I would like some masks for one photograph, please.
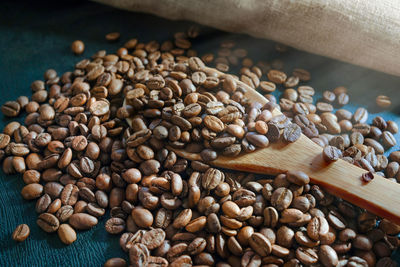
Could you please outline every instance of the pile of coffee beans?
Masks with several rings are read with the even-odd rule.
[[[349,97],[344,86],[323,94],[323,99],[314,105],[314,89],[304,83],[312,78],[307,70],[295,69],[290,77],[282,71],[282,61],[276,60],[270,65],[264,62],[254,64],[244,49],[236,48],[233,42],[224,42],[217,55],[207,54],[199,57],[191,47],[192,39],[200,34],[194,26],[186,33],[176,33],[174,41],[140,43],[137,39],[130,39],[112,55],[100,50],[89,59],[78,61],[73,71],[59,75],[52,68],[44,73],[44,81],[32,82],[33,97],[20,97],[1,106],[3,113],[10,118],[27,112],[24,123],[10,122],[0,135],[0,156],[5,174],[20,173],[26,185],[21,192],[24,199],[36,201],[37,225],[47,233],[57,233],[62,243],[70,245],[78,238],[76,231],[92,229],[109,209],[110,216],[104,225],[107,233],[120,235],[120,247],[129,254],[129,266],[296,266],[307,265],[340,266],[396,266],[389,256],[399,245],[400,226],[380,218],[329,194],[317,186],[309,184],[309,177],[298,170],[272,177],[214,169],[208,164],[219,155],[234,156],[261,148],[274,141],[295,142],[303,133],[325,148],[324,157],[331,162],[341,157],[372,172],[379,171],[394,179],[399,171],[400,152],[392,152],[389,160],[383,156],[384,149],[395,144],[393,133],[397,132],[397,124],[376,117],[372,126],[367,124],[368,112],[361,108],[353,115],[342,108],[333,114],[335,105],[341,106],[348,103]],[[270,103],[264,106],[247,100],[244,95],[246,90],[237,80],[266,93]],[[178,156],[167,147],[181,148],[190,153],[200,153],[202,161],[189,161]],[[240,66],[239,76],[220,76],[214,71],[204,71],[204,64],[209,64],[224,72]],[[25,241],[30,231],[27,225],[19,225],[12,236],[17,241]],[[113,258],[105,263],[106,267],[128,265],[125,259]],[[285,89],[279,104],[271,93],[277,89]],[[106,35],[108,41],[119,41],[119,32]],[[279,107],[285,115],[273,116],[271,110]],[[279,51],[286,51],[284,46],[276,46]],[[131,128],[125,121],[131,119]]]
[[[157,67],[159,74],[153,75],[154,69],[148,70],[141,66],[138,70],[130,79],[134,84],[126,87],[126,106],[123,111],[127,117],[132,118],[132,133],[126,140],[128,156],[132,161],[146,165],[152,162],[155,153],[151,147],[156,147],[156,156],[162,163],[168,158],[167,162],[162,164],[170,166],[176,158],[173,152],[167,152],[165,145],[191,153],[200,153],[202,160],[208,162],[216,159],[219,153],[226,156],[238,156],[242,151],[250,152],[258,148],[268,147],[269,141],[275,142],[281,139],[287,142],[295,142],[301,135],[301,130],[299,126],[291,123],[285,115],[271,115],[275,106],[272,102],[264,106],[257,102],[249,103],[245,96],[246,88],[237,83],[233,77],[229,76],[218,78],[218,74],[212,70],[204,71],[205,64],[198,57],[191,57],[185,62],[171,65],[169,60],[163,60],[162,66]]]

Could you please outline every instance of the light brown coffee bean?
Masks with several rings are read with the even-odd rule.
[[[279,187],[273,192],[270,201],[271,201],[271,205],[277,209],[279,211],[281,211],[288,208],[290,205],[292,201],[293,197],[292,191],[287,188],[281,187]]]
[[[90,111],[93,115],[98,116],[102,116],[108,113],[109,111],[109,103],[105,102],[107,101],[100,100],[95,102],[90,105]]]
[[[125,259],[121,258],[112,258],[108,259],[104,264],[104,267],[126,267],[127,265],[127,263]]]
[[[71,45],[71,49],[74,54],[79,55],[83,53],[85,48],[85,47],[84,43],[80,40],[76,40],[74,41],[73,41]]]
[[[327,235],[329,231],[329,225],[327,221],[324,217],[315,217],[311,219],[307,226],[307,232],[308,236],[314,240],[318,240],[323,236]]]
[[[23,187],[21,194],[24,199],[31,200],[40,197],[42,194],[44,189],[42,185],[37,183],[32,183]]]
[[[292,123],[283,130],[283,139],[287,142],[292,143],[296,141],[300,138],[302,131],[301,133],[301,128],[296,124]]]
[[[308,175],[301,171],[288,171],[287,174],[287,180],[292,183],[296,184],[300,186],[303,186],[309,183],[310,179],[309,179]]]
[[[217,132],[217,133],[223,131],[224,129],[224,125],[222,121],[218,118],[214,116],[210,115],[208,115],[204,117],[203,122],[206,127],[212,131]]]
[[[252,133],[248,133],[247,135],[246,133],[246,139],[252,144],[257,147],[264,148],[268,146],[269,145],[269,141],[267,137],[264,135]]]
[[[355,239],[353,240],[352,245],[356,248],[362,250],[368,250],[372,249],[373,243],[372,245],[372,241],[366,236],[364,235],[357,235]]]
[[[365,123],[367,121],[368,117],[368,111],[364,108],[358,108],[354,114],[353,115],[353,119],[354,123]]]
[[[382,142],[384,146],[389,148],[395,146],[397,143],[395,138],[391,132],[387,131],[383,131],[381,138],[382,138]]]
[[[98,221],[96,217],[90,215],[85,213],[74,213],[69,219],[69,223],[74,229],[79,230],[87,230],[91,228],[96,225],[97,225]]]
[[[341,157],[342,153],[339,149],[333,146],[325,146],[323,150],[323,151],[322,155],[324,160],[329,163],[336,161]]]
[[[153,217],[152,213],[148,210],[140,207],[135,207],[132,211],[132,218],[133,218],[135,223],[140,227],[146,228],[150,227],[153,223]]]
[[[60,239],[64,244],[69,245],[76,241],[77,238],[75,230],[68,224],[61,224],[58,229],[57,232]]]
[[[380,95],[376,97],[376,103],[379,107],[383,108],[387,108],[391,106],[391,100],[388,96],[382,95]]]
[[[12,239],[18,242],[21,242],[27,239],[30,233],[30,229],[28,225],[26,224],[19,224],[15,229],[12,235]]]
[[[111,234],[119,234],[123,232],[125,229],[126,225],[125,220],[117,217],[113,217],[115,218],[111,218],[106,221],[105,226],[106,231]]]
[[[267,75],[268,79],[272,82],[277,84],[281,84],[285,82],[287,78],[287,75],[284,73],[278,70],[270,70]]]

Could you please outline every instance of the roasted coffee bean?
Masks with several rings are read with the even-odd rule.
[[[114,217],[115,218],[111,218],[106,221],[105,226],[106,231],[111,234],[117,234],[122,233],[125,229],[125,222],[123,219]]]
[[[77,238],[75,230],[68,224],[61,224],[58,229],[57,232],[60,239],[64,244],[69,245],[76,241]]]
[[[333,114],[333,105],[345,105],[350,101],[345,86],[323,93],[322,102],[314,101],[315,89],[306,85],[298,86],[300,81],[309,81],[310,72],[296,68],[291,76],[284,74],[281,60],[274,60],[271,65],[261,61],[255,65],[244,49],[235,47],[234,42],[224,42],[214,63],[219,69],[227,70],[238,64],[238,76],[223,76],[208,68],[191,48],[191,39],[199,34],[191,29],[188,33],[177,33],[174,41],[141,43],[132,38],[112,55],[103,50],[77,63],[74,71],[58,76],[54,70],[45,71],[45,80],[32,83],[32,101],[25,97],[4,104],[3,109],[14,117],[24,108],[28,113],[24,126],[16,122],[8,124],[0,138],[0,160],[4,157],[3,168],[6,173],[21,172],[26,185],[21,193],[27,199],[37,198],[36,210],[40,215],[38,224],[47,231],[57,231],[62,242],[69,244],[77,240],[74,229],[85,230],[94,226],[110,206],[110,217],[105,224],[106,231],[113,234],[121,234],[120,243],[124,251],[129,252],[130,266],[200,265],[233,266],[298,266],[302,265],[357,266],[392,264],[386,257],[398,246],[395,235],[400,232],[398,226],[381,219],[379,229],[375,229],[377,218],[325,192],[317,186],[309,184],[311,179],[304,173],[292,169],[274,178],[242,173],[232,173],[211,167],[205,162],[211,162],[221,155],[233,157],[269,146],[269,142],[294,142],[304,134],[329,152],[329,161],[340,157],[368,170],[367,179],[375,171],[394,180],[398,178],[399,153],[391,152],[390,161],[383,154],[385,149],[396,145],[397,124],[377,116],[370,125],[366,123],[368,111],[360,107],[354,114],[341,108]],[[281,83],[285,86],[279,105],[275,97],[269,94],[265,96],[269,101],[266,105],[247,99],[245,82],[249,86],[270,93]],[[201,161],[189,161],[181,158],[169,147],[200,155]],[[128,266],[122,259],[110,259],[104,266]],[[71,49],[78,54],[83,52],[84,46],[76,41]],[[209,54],[202,58],[208,63],[213,62],[214,55]],[[283,110],[284,115],[276,115],[274,108]],[[119,34],[109,34],[108,39],[116,39]],[[264,73],[270,81],[262,81]],[[390,101],[381,97],[385,105]]]
[[[112,258],[108,259],[104,264],[104,267],[126,267],[127,265],[127,263],[125,259],[121,258]]]
[[[287,142],[292,143],[296,141],[300,138],[301,134],[301,128],[296,124],[294,124],[292,123],[283,130],[283,139]]]
[[[1,110],[4,115],[8,117],[14,117],[18,116],[21,108],[19,103],[16,101],[9,101],[2,105]]]
[[[362,250],[368,250],[372,249],[372,242],[367,236],[363,235],[357,235],[353,241],[352,244],[355,248]]]
[[[319,259],[317,254],[313,249],[309,248],[307,248],[299,247],[298,249],[297,247],[295,254],[296,254],[296,258],[302,263],[306,265],[309,265],[317,263],[318,259]]]
[[[72,141],[72,145],[71,143],[72,149],[74,149],[76,151],[84,151],[87,146],[87,140],[84,136],[80,135],[81,136],[76,136]]]
[[[9,135],[1,133],[0,134],[0,149],[4,149],[9,144],[11,139]]]
[[[72,215],[74,211],[72,206],[68,205],[64,205],[57,211],[56,216],[59,220],[60,222],[64,222],[68,221],[68,220]]]
[[[325,161],[329,163],[335,161],[336,161],[341,157],[342,153],[339,149],[333,146],[325,146],[323,150],[323,154],[322,154]]]
[[[338,262],[338,257],[336,251],[331,247],[327,245],[322,245],[319,250],[318,257],[319,255],[319,259],[324,266],[337,266]]]
[[[40,197],[42,194],[44,189],[42,185],[37,183],[32,183],[23,187],[21,194],[24,199],[31,200]]]
[[[83,53],[85,48],[85,47],[84,43],[80,40],[76,40],[74,41],[73,41],[71,45],[71,49],[74,54],[79,55]]]
[[[329,225],[326,219],[323,217],[317,216],[319,217],[315,217],[308,223],[307,228],[307,232],[308,236],[314,240],[319,240],[321,236],[323,236],[327,234],[329,230]]]
[[[387,131],[383,131],[382,136],[381,135],[383,145],[390,148],[391,147],[395,146],[397,143],[395,138],[391,132]]]
[[[45,194],[37,200],[35,209],[37,213],[43,213],[47,210],[51,203],[51,197],[47,194]]]
[[[271,253],[272,249],[271,243],[270,242],[265,236],[260,233],[253,233],[250,238],[249,240],[249,244],[252,249],[258,254],[263,257],[267,256]]]
[[[104,215],[105,213],[105,209],[100,207],[98,204],[94,203],[89,203],[86,208],[87,213],[96,217],[100,217]]]
[[[75,185],[71,184],[67,184],[62,191],[60,197],[63,205],[75,205],[78,199],[79,188]]]
[[[21,242],[27,239],[30,233],[30,229],[28,225],[26,224],[19,224],[15,229],[12,235],[12,239],[18,242]]]
[[[223,182],[225,177],[223,173],[217,169],[211,168],[209,168],[205,173],[202,178],[202,186],[204,189],[211,190],[215,188],[221,183]]]
[[[253,133],[249,133],[246,135],[246,139],[252,144],[257,147],[264,148],[268,146],[269,145],[269,141],[267,137],[263,135]]]
[[[271,205],[274,207],[279,211],[281,211],[289,207],[292,201],[293,197],[292,191],[287,188],[281,187],[279,188],[277,188],[272,194],[270,201],[271,201]],[[266,217],[265,214],[265,210],[264,213],[264,217]],[[268,217],[270,217],[269,214]]]
[[[299,171],[289,171],[287,174],[287,180],[292,183],[296,184],[300,186],[303,186],[309,183],[310,179],[309,179],[308,175],[303,172]]]
[[[53,214],[47,213],[44,213],[40,214],[37,220],[37,222],[38,226],[44,230],[44,231],[49,233],[57,231],[57,230],[59,227],[59,220]]]
[[[132,218],[133,218],[135,223],[140,227],[146,228],[150,227],[153,223],[153,217],[152,213],[148,210],[143,208],[137,207],[135,207],[132,211]]]
[[[164,231],[162,229],[156,228],[144,233],[142,238],[141,243],[147,246],[149,250],[150,249],[155,249],[161,246],[163,243],[165,239],[166,235]]]
[[[74,229],[79,230],[87,230],[91,228],[97,224],[98,222],[97,218],[88,214],[84,213],[74,213],[69,219],[69,223]]]
[[[353,121],[356,123],[365,123],[367,121],[368,117],[368,111],[364,108],[358,108],[354,114],[353,117]]]
[[[384,108],[388,108],[391,104],[391,100],[388,96],[382,95],[380,95],[376,97],[376,103],[379,107]]]

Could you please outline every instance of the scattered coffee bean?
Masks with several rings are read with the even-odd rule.
[[[8,117],[15,117],[19,115],[20,111],[21,108],[19,103],[15,101],[9,101],[2,105],[1,110],[4,115]]]
[[[76,40],[74,41],[73,41],[71,45],[71,49],[74,54],[79,55],[83,53],[85,49],[85,47],[84,43],[80,40]]]
[[[104,267],[126,267],[127,265],[126,260],[121,258],[111,258],[109,259],[105,262]]]
[[[64,244],[69,245],[76,241],[77,238],[75,230],[68,224],[61,224],[58,229],[57,232],[60,239]]]
[[[384,219],[376,229],[377,217],[329,194],[317,186],[309,184],[310,180],[305,173],[293,170],[274,178],[211,168],[206,162],[214,160],[220,155],[234,156],[268,146],[272,142],[294,142],[304,133],[329,152],[328,161],[341,157],[370,171],[380,172],[393,179],[398,179],[400,153],[394,152],[387,159],[383,154],[385,149],[396,145],[394,135],[399,129],[395,122],[376,117],[371,125],[367,124],[368,110],[361,108],[353,114],[343,108],[332,114],[333,107],[345,105],[350,101],[345,87],[324,92],[322,100],[315,101],[315,89],[303,83],[312,78],[307,70],[297,69],[289,76],[282,71],[282,62],[253,62],[244,50],[227,41],[215,55],[200,57],[224,70],[232,69],[233,64],[242,64],[239,76],[219,77],[214,71],[206,69],[202,59],[190,48],[196,31],[175,34],[175,41],[141,43],[136,39],[131,39],[114,54],[108,54],[103,50],[77,63],[74,70],[59,76],[55,70],[45,71],[44,80],[32,83],[32,101],[25,97],[4,104],[2,111],[16,117],[24,108],[28,115],[23,125],[16,122],[8,124],[0,136],[0,155],[5,173],[22,173],[26,184],[21,193],[26,200],[38,198],[35,209],[39,213],[38,224],[45,232],[58,232],[61,242],[71,245],[77,238],[75,230],[86,230],[95,226],[109,208],[110,217],[105,224],[106,231],[112,234],[121,234],[120,243],[123,250],[129,253],[129,265],[124,259],[112,258],[104,266],[160,266],[197,265],[288,266],[313,265],[336,266],[360,266],[393,264],[387,256],[399,245],[395,238],[400,229]],[[246,99],[246,88],[239,80],[266,93],[284,89],[280,103],[271,95],[265,95],[270,102],[265,105]],[[200,154],[202,161],[189,161],[179,157],[169,147]],[[70,47],[77,55],[84,51],[83,44],[75,43]],[[107,34],[109,42],[118,40],[119,33]],[[275,108],[281,108],[285,115],[275,116]],[[125,123],[125,118],[132,118],[132,128]],[[265,74],[269,81],[261,81]]]
[[[391,106],[391,100],[388,96],[382,95],[380,95],[376,97],[376,103],[379,107],[383,108],[387,108]]]
[[[37,222],[38,226],[44,230],[46,232],[51,233],[57,231],[59,227],[59,220],[53,214],[47,213],[43,213],[41,214],[40,214],[37,220]]]
[[[113,32],[106,34],[106,36],[105,37],[107,41],[112,42],[118,41],[120,37],[120,33],[118,32]]]
[[[24,224],[19,224],[15,229],[12,235],[12,239],[18,242],[21,242],[27,239],[30,233],[30,229],[28,225]]]

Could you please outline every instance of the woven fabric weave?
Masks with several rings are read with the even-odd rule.
[[[270,39],[305,51],[329,57],[395,75],[400,75],[400,1],[395,0],[300,0],[171,0],[94,0],[120,8],[149,13],[175,20],[188,20],[227,31],[245,33],[257,37]]]

